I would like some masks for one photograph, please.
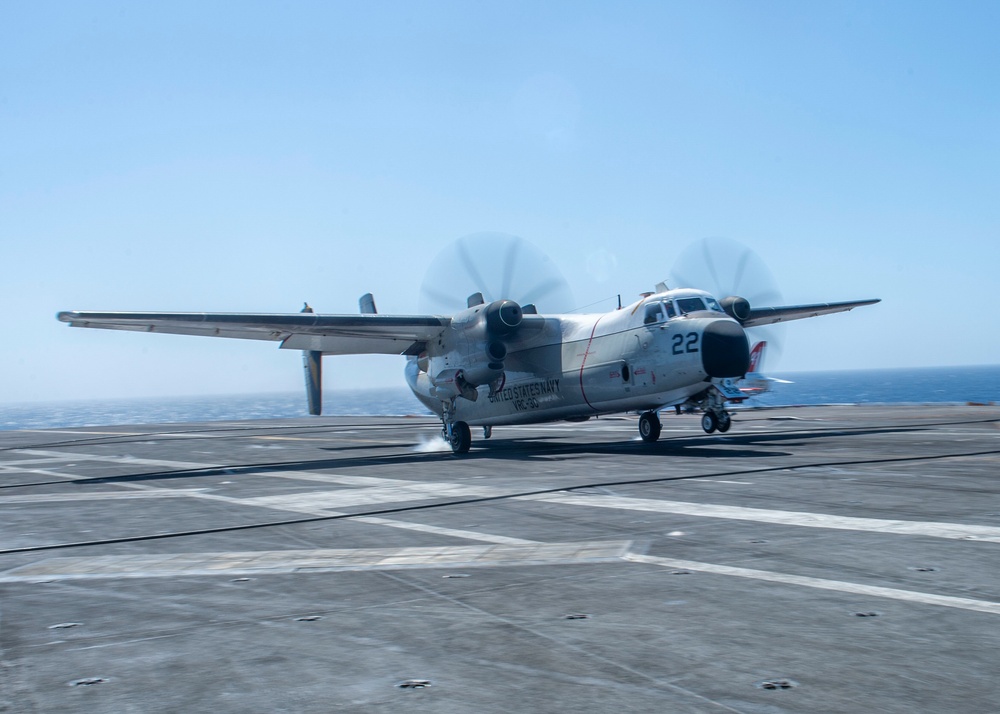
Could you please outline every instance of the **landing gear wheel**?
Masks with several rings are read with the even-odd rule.
[[[483,439],[487,439],[491,438],[492,434],[492,426],[484,426],[483,429]]]
[[[451,430],[450,445],[454,454],[458,455],[467,453],[471,446],[471,433],[469,425],[465,422],[459,421],[451,424]]]
[[[643,441],[648,442],[656,442],[660,435],[662,427],[661,423],[656,412],[644,412],[640,417],[638,426],[640,435]]]
[[[713,433],[718,427],[718,420],[716,416],[713,412],[706,412],[701,419],[701,425],[704,431],[709,434]]]
[[[717,428],[720,433],[725,433],[730,429],[732,422],[731,415],[727,412],[722,412],[718,418],[718,423]]]

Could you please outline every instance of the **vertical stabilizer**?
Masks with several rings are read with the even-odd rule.
[[[308,404],[309,414],[317,416],[322,414],[322,351],[303,351],[303,363]]]
[[[316,416],[321,415],[322,411],[322,351],[303,351],[303,364],[309,414]],[[301,313],[314,313],[313,309],[308,303],[304,303]]]

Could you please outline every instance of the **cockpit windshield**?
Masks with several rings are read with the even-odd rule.
[[[707,310],[725,314],[718,302],[712,296],[700,296],[681,297],[670,299],[656,299],[645,304],[644,309],[643,324],[648,325],[664,322],[679,315],[684,315],[697,312],[703,312]]]
[[[709,309],[716,312],[724,312],[720,305],[714,298],[710,296],[706,296],[704,299]]]
[[[706,309],[701,297],[688,297],[684,298],[679,298],[676,300],[677,306],[681,313],[685,314],[699,311],[703,311]]]

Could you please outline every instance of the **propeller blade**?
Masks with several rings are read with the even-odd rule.
[[[517,254],[520,248],[521,243],[521,239],[514,239],[507,248],[505,257],[500,297],[503,298],[510,294],[512,280],[514,276],[515,265]]]
[[[773,275],[759,256],[745,245],[733,240],[721,238],[706,238],[693,243],[681,253],[670,272],[670,286],[708,290],[718,299],[730,296],[739,296],[747,299],[752,307],[776,306],[783,304],[782,294]],[[751,342],[766,340],[769,346],[768,362],[772,367],[777,363],[782,351],[784,326],[774,325],[766,327],[748,328],[747,334]]]
[[[465,236],[444,247],[431,262],[424,277],[419,296],[419,312],[450,313],[466,309],[468,296],[478,292],[483,294],[487,302],[509,298],[521,304],[535,303],[541,313],[569,312],[575,305],[575,300],[567,282],[553,262],[540,250],[528,241],[516,236],[499,233],[479,233]]]
[[[458,242],[457,247],[459,259],[463,268],[475,284],[483,286],[482,290],[475,292],[482,292],[487,301],[491,301],[494,299],[486,287],[486,282],[480,274],[477,268],[476,263],[469,251],[469,247],[466,240],[463,239]]]

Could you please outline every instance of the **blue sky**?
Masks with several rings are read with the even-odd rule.
[[[627,301],[664,278],[689,243],[707,237],[724,237],[752,247],[765,260],[789,303],[880,297],[880,306],[786,325],[782,358],[770,371],[998,363],[1000,344],[995,295],[1000,253],[1000,5],[992,2],[422,3],[41,2],[0,4],[0,298],[7,324],[0,354],[0,401],[299,390],[299,356],[265,343],[71,329],[53,319],[59,309],[295,312],[305,299],[321,312],[356,312],[358,295],[371,290],[381,312],[414,313],[425,271],[438,253],[461,236],[488,230],[522,236],[553,258],[582,306],[621,293]],[[328,388],[401,385],[402,358],[326,358]]]

